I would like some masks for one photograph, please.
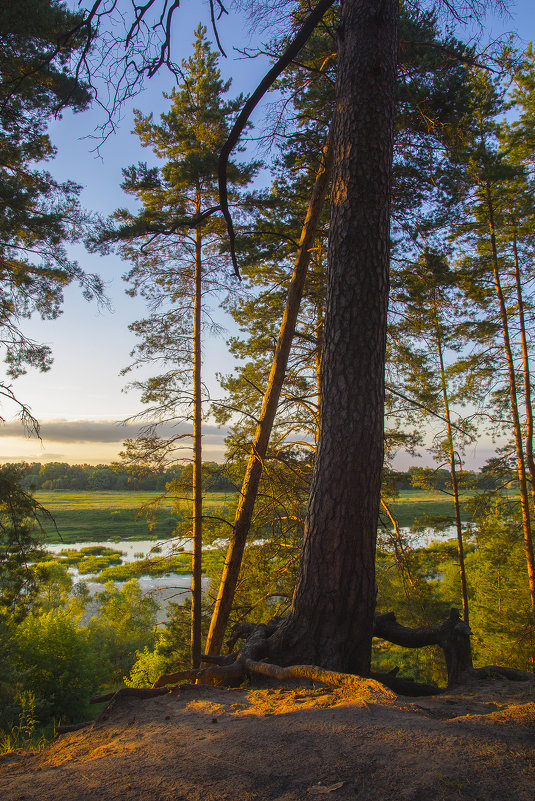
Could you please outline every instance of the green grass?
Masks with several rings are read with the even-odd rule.
[[[398,497],[388,505],[398,519],[401,527],[409,527],[413,525],[415,520],[430,517],[450,517],[453,524],[455,515],[453,498],[442,492],[432,492],[419,489],[413,490],[401,490]],[[471,518],[469,513],[464,509],[464,503],[473,493],[467,493],[462,496],[461,515],[463,522],[469,522]],[[385,523],[389,522],[384,514]]]
[[[171,573],[184,574],[190,574],[192,569],[192,558],[190,553],[185,553],[164,557],[155,557],[121,565],[105,567],[93,580],[102,583],[110,580],[117,581],[122,581],[143,576],[160,577]],[[224,561],[224,555],[219,551],[203,551],[203,574],[212,569],[221,569]]]
[[[158,497],[155,492],[110,491],[94,492],[60,491],[36,492],[36,499],[53,515],[56,526],[45,518],[43,522],[46,533],[46,541],[71,543],[88,541],[163,540],[170,538],[179,523],[180,534],[186,536],[190,527],[191,511],[191,502],[187,499],[180,501],[176,512],[173,500],[168,498],[162,501],[159,507],[151,507],[151,503]],[[413,526],[415,520],[429,517],[454,518],[453,498],[444,493],[415,489],[400,491],[399,496],[389,504],[403,527]],[[233,502],[235,495],[228,493],[208,493],[204,505],[205,514],[217,516],[222,514],[224,507]],[[466,492],[463,496],[462,518],[467,523],[470,519],[470,514],[463,505],[474,493]],[[512,490],[504,494],[516,497],[517,492]],[[153,516],[148,520],[145,512],[149,512]]]
[[[38,491],[34,497],[52,514],[54,522],[43,516],[42,523],[46,533],[45,541],[71,543],[84,541],[166,539],[172,535],[178,522],[182,532],[188,530],[191,513],[191,502],[186,499],[179,503],[178,512],[172,499],[166,499],[157,507],[150,506],[157,496],[155,492],[124,492],[110,491],[94,492],[60,491]],[[221,514],[221,509],[233,500],[233,495],[228,493],[210,493],[205,497],[205,514]]]

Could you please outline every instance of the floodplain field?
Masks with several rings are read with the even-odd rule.
[[[416,520],[423,520],[429,518],[454,517],[454,507],[453,498],[443,492],[437,491],[433,492],[421,489],[400,490],[398,496],[393,500],[388,502],[389,507],[396,517],[401,527],[411,527]],[[461,515],[463,522],[470,522],[471,514],[465,507],[466,501],[473,497],[473,492],[462,494]],[[389,523],[388,518],[383,514],[385,525]]]
[[[110,580],[122,582],[130,578],[149,577],[156,580],[160,576],[172,574],[189,574],[191,570],[191,554],[180,549],[168,554],[168,544],[176,533],[188,538],[191,522],[192,506],[190,498],[160,497],[156,492],[110,491],[79,491],[57,490],[35,492],[35,498],[52,514],[52,519],[42,516],[41,520],[46,533],[45,542],[51,545],[60,543],[71,548],[65,550],[56,547],[49,558],[76,570],[79,577],[102,583]],[[453,522],[454,508],[452,498],[444,493],[416,489],[403,491],[389,504],[401,527],[411,527],[417,519],[425,526],[429,525],[432,518],[448,518]],[[204,504],[205,515],[233,519],[228,507],[233,507],[237,498],[236,493],[206,493]],[[204,551],[203,560],[204,571],[221,569],[224,554],[220,549]],[[134,561],[127,557],[128,541],[138,543],[144,552],[134,553]],[[470,510],[463,509],[463,522],[470,522]],[[474,493],[464,493],[463,502],[467,502]],[[388,525],[388,518],[382,514],[383,524]],[[165,548],[158,546],[167,541]],[[517,494],[508,492],[509,497]]]
[[[53,517],[41,516],[41,522],[45,531],[45,541],[51,543],[72,543],[113,540],[159,540],[169,538],[180,520],[186,528],[191,515],[191,501],[186,498],[178,500],[171,498],[163,498],[155,505],[159,496],[156,492],[112,491],[79,491],[56,490],[35,492],[35,498]],[[221,515],[227,505],[231,504],[235,496],[231,493],[216,492],[205,495],[205,514]]]
[[[185,498],[178,500],[168,497],[154,503],[159,497],[156,492],[112,491],[80,491],[56,490],[52,491],[39,491],[34,494],[41,505],[51,513],[53,520],[42,518],[46,541],[71,543],[112,540],[160,540],[170,538],[180,520],[185,528],[191,518],[191,499]],[[421,520],[436,517],[454,517],[453,499],[444,492],[415,489],[400,491],[398,496],[388,504],[402,527],[411,527],[416,519]],[[205,495],[205,514],[224,517],[226,507],[232,506],[236,499],[236,493],[212,492]],[[464,504],[473,496],[474,492],[465,492],[463,496],[462,518],[464,522],[469,522],[472,516]],[[508,495],[516,495],[515,491],[508,491]],[[386,525],[389,520],[383,515]]]

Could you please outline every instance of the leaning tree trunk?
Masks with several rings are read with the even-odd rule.
[[[269,378],[241,489],[217,598],[212,617],[205,648],[207,654],[218,654],[221,650],[239,576],[245,546],[251,523],[261,476],[286,371],[314,241],[317,235],[328,187],[332,157],[331,140],[329,136],[323,151],[322,159],[318,170],[300,240]]]
[[[271,657],[280,663],[307,662],[335,670],[365,674],[369,671],[375,602],[375,552],[383,454],[384,373],[389,255],[389,219],[398,19],[398,0],[344,0],[339,36],[337,89],[333,134],[333,177],[327,301],[321,374],[321,403],[319,439],[306,520],[299,577],[290,616],[271,639]]]

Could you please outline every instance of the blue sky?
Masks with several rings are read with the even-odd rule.
[[[141,410],[137,394],[122,392],[126,381],[118,372],[129,363],[129,352],[135,343],[127,325],[144,313],[143,304],[126,296],[121,278],[126,266],[115,256],[99,257],[86,253],[82,247],[75,249],[76,257],[86,271],[99,273],[106,283],[113,311],[103,310],[82,300],[77,287],[69,287],[65,293],[64,313],[57,321],[43,322],[36,319],[24,323],[25,333],[51,345],[55,363],[47,374],[31,372],[12,384],[17,396],[26,401],[43,425],[43,442],[25,437],[19,424],[12,419],[13,409],[3,408],[6,425],[0,428],[0,460],[91,462],[109,462],[115,458],[126,433],[133,434],[118,423]],[[171,88],[171,77],[162,74],[148,84],[146,89],[124,110],[116,133],[103,144],[98,155],[91,152],[92,141],[86,138],[101,120],[96,109],[77,115],[66,114],[63,119],[53,123],[50,130],[59,155],[50,167],[58,179],[73,179],[84,186],[81,199],[84,206],[105,215],[129,202],[120,189],[121,169],[139,160],[150,160],[150,153],[139,146],[137,138],[131,134],[133,107],[156,115],[166,108],[161,92]],[[232,13],[220,26],[221,39],[229,57],[221,60],[222,75],[233,78],[232,94],[251,92],[265,71],[267,60],[244,60],[232,47],[254,45],[245,22]],[[517,29],[525,41],[535,39],[535,5],[533,0],[520,0],[509,7],[513,18],[491,18],[485,28],[490,39]],[[204,372],[211,390],[217,397],[216,372],[230,372],[232,368],[223,336],[204,340]],[[209,20],[207,5],[194,1],[181,5],[177,49],[186,58],[197,23]],[[205,441],[205,457],[221,460],[223,456],[223,433],[210,425]],[[491,444],[483,442],[476,453],[467,454],[472,465],[482,464],[491,453]],[[233,324],[218,311],[218,320],[229,332]],[[254,116],[261,123],[261,106]],[[262,37],[270,39],[269,30]],[[416,460],[411,457],[403,466]]]

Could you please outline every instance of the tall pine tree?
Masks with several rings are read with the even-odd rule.
[[[201,211],[218,204],[217,171],[218,156],[241,100],[224,100],[231,83],[222,81],[217,63],[219,58],[210,48],[204,27],[196,29],[193,55],[182,63],[184,81],[169,94],[170,110],[162,114],[158,125],[150,116],[135,113],[135,129],[144,147],[151,147],[157,157],[165,161],[162,167],[149,167],[144,163],[125,169],[123,189],[141,202],[141,209],[136,215],[120,209],[115,215],[120,226],[108,236],[122,238],[121,254],[134,264],[126,276],[131,294],[145,297],[150,314],[130,327],[141,341],[134,351],[135,360],[129,369],[159,363],[166,371],[134,383],[142,392],[142,400],[151,406],[138,417],[146,422],[144,437],[127,443],[125,458],[139,462],[155,461],[160,465],[175,457],[185,433],[179,422],[191,421],[193,425],[193,464],[192,487],[193,507],[192,664],[199,667],[201,653],[202,454],[202,418],[206,396],[202,381],[202,339],[203,297],[207,292],[221,289],[227,261],[219,251],[224,229],[217,217],[202,218]],[[255,166],[229,165],[229,182],[231,189],[245,185],[253,174]],[[176,434],[170,437],[159,437],[158,426],[163,423],[175,425]]]

